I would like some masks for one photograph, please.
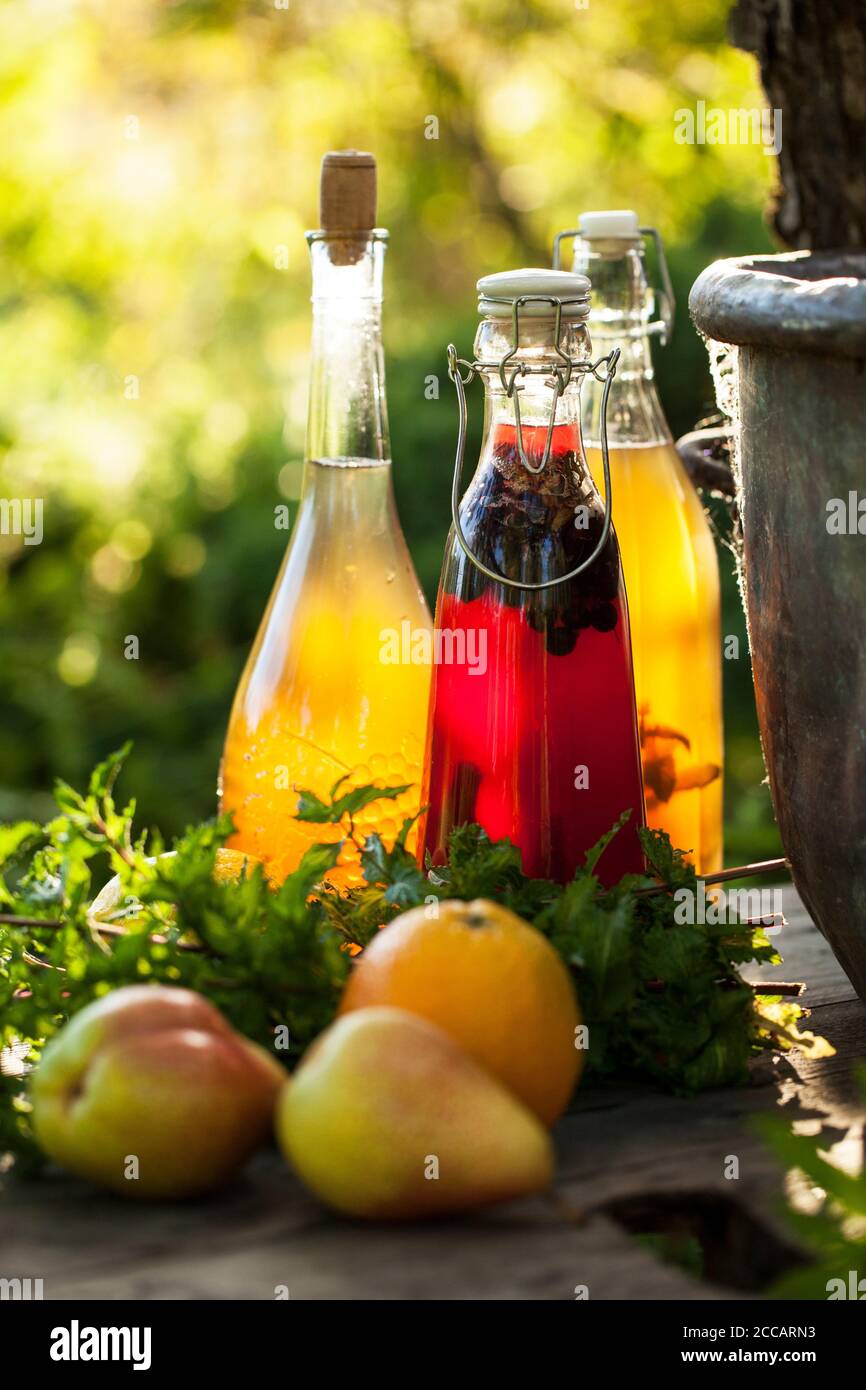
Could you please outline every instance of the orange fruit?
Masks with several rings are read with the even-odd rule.
[[[574,987],[565,964],[544,936],[511,911],[491,901],[446,901],[409,910],[382,929],[355,961],[340,1004],[340,1013],[381,1004],[405,1009],[437,1025],[498,1078],[546,1124],[552,1124],[565,1109],[582,1069],[583,1053],[576,1046],[575,1030],[582,1021]]]
[[[217,883],[237,882],[252,872],[255,866],[263,862],[257,858],[242,852],[221,847],[216,852],[213,877]],[[88,918],[94,922],[116,920],[122,906],[123,890],[120,875],[115,875],[102,888],[88,909]],[[137,924],[140,920],[134,909],[138,904],[129,897],[127,910],[123,915],[123,921],[128,927]],[[273,889],[280,885],[272,879],[265,867],[265,879]],[[170,851],[159,857],[168,860],[174,857],[174,851]],[[148,858],[147,863],[157,863],[156,858]]]
[[[252,873],[255,867],[262,864],[261,859],[244,852],[220,846],[216,853],[213,876],[214,880],[219,883],[236,882]],[[265,867],[265,879],[275,886],[268,873]]]

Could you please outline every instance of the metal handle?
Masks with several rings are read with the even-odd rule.
[[[561,262],[562,242],[566,240],[580,237],[581,233],[579,228],[562,230],[555,235],[553,246],[552,268],[557,270],[561,269]]]
[[[667,345],[672,335],[675,315],[676,301],[665,253],[662,237],[657,228],[647,226],[639,228],[640,236],[651,238],[655,247],[662,284],[661,289],[653,289],[658,301],[660,317],[646,325],[642,332],[658,334],[663,346]],[[554,269],[561,269],[562,247],[563,241],[581,236],[580,228],[562,230],[554,237],[552,265]]]
[[[640,227],[641,236],[652,238],[655,247],[659,270],[662,281],[662,290],[656,290],[661,318],[660,340],[663,346],[667,345],[672,335],[676,305],[675,296],[660,232],[655,227]]]
[[[736,486],[731,465],[713,456],[714,450],[721,444],[730,443],[732,435],[730,428],[716,427],[695,430],[678,439],[675,446],[694,486],[706,488],[732,499],[736,494]]]
[[[590,556],[565,575],[540,582],[530,582],[511,579],[484,564],[473,551],[464,533],[459,514],[468,417],[465,388],[478,373],[478,365],[458,358],[456,349],[452,343],[448,348],[448,373],[455,384],[458,400],[459,420],[451,503],[453,524],[457,540],[466,556],[484,576],[493,582],[524,591],[541,591],[572,580],[594,563],[607,543],[611,525],[612,503],[607,426],[607,408],[609,395],[621,349],[616,348],[593,364],[576,364],[576,369],[591,374],[603,384],[601,411],[601,437],[603,470],[605,485],[605,512],[601,534]],[[548,460],[557,404],[562,391],[558,379],[553,388],[554,396],[544,458],[539,468],[526,464],[530,472],[538,474]],[[515,395],[515,418],[519,457],[525,461],[518,401]],[[514,389],[514,378],[521,369],[517,366],[511,379],[512,393]],[[467,368],[466,377],[462,376],[461,365]]]

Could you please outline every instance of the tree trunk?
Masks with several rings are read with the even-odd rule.
[[[773,226],[783,242],[793,249],[866,249],[866,0],[737,0],[729,19],[732,43],[757,56],[770,107],[782,111],[782,137],[779,167],[781,185],[773,212]]]

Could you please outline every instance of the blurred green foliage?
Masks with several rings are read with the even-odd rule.
[[[419,574],[433,597],[447,522],[456,412],[443,366],[446,342],[472,343],[475,278],[494,269],[547,260],[553,234],[586,207],[632,206],[665,233],[679,305],[677,332],[658,369],[674,432],[686,430],[713,405],[704,349],[687,322],[687,288],[713,258],[769,248],[762,215],[774,163],[756,146],[682,146],[673,140],[676,110],[702,101],[722,107],[763,105],[752,61],[725,45],[725,0],[593,0],[585,9],[569,0],[316,0],[123,0],[0,0],[0,496],[44,498],[45,540],[39,547],[0,535],[0,815],[38,813],[55,773],[79,782],[97,758],[132,736],[138,746],[127,775],[145,816],[170,833],[212,811],[220,747],[233,690],[277,569],[286,536],[273,528],[274,503],[296,496],[303,446],[308,336],[308,268],[302,230],[315,223],[319,158],[327,148],[373,148],[380,162],[380,221],[393,232],[387,275],[386,345],[398,501]],[[741,634],[741,661],[726,663],[729,860],[771,852],[776,842],[758,747],[744,627],[728,554],[722,550],[726,631]],[[425,399],[425,378],[439,376],[441,399]],[[127,659],[129,635],[139,638],[139,659]]]

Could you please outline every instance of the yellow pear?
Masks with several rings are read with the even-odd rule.
[[[325,1203],[348,1216],[389,1220],[440,1215],[541,1191],[549,1186],[554,1171],[550,1137],[532,1113],[437,1026],[406,1011],[381,1005],[349,1013],[332,1025],[312,1045],[278,1101],[276,1129],[282,1149],[303,1182]]]

